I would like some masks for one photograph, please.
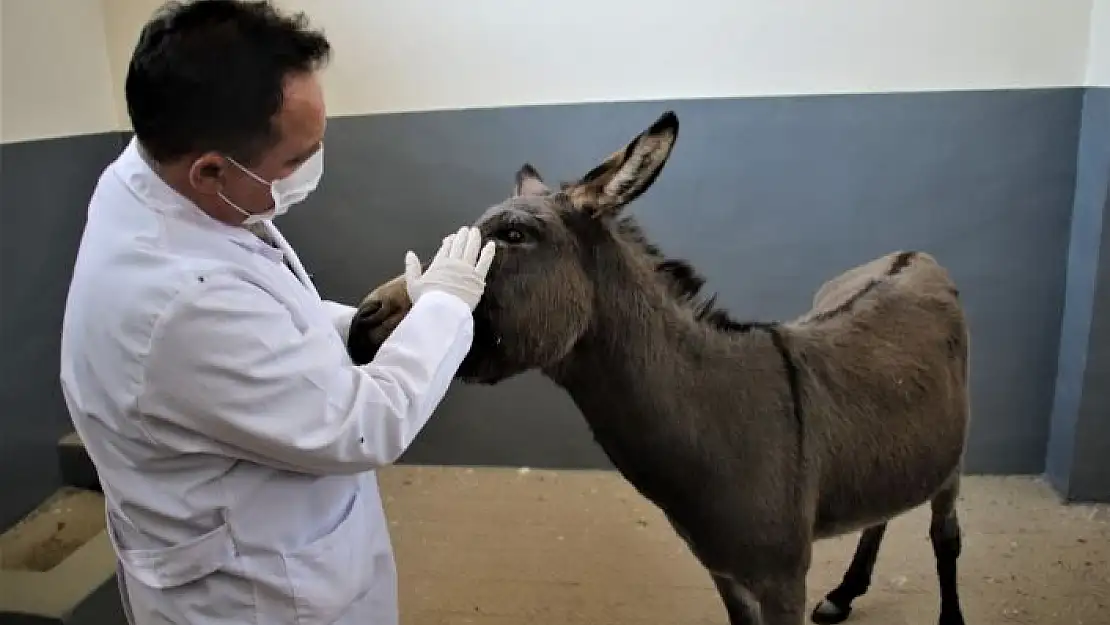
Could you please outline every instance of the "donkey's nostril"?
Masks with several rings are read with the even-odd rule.
[[[368,321],[377,313],[382,309],[382,301],[373,301],[365,304],[358,310],[357,317],[359,321]]]

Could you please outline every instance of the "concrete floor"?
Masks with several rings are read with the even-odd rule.
[[[399,563],[402,625],[664,625],[726,624],[724,610],[706,574],[659,513],[615,473],[595,471],[542,471],[396,466],[379,474]],[[965,532],[965,550],[961,562],[962,597],[968,625],[1110,625],[1110,506],[1062,506],[1047,487],[1034,478],[966,478],[960,510]],[[850,622],[880,625],[935,625],[938,605],[933,557],[928,539],[926,506],[893,523],[880,554],[871,591],[856,603]],[[44,523],[33,523],[7,533],[0,542],[1,568],[42,570],[50,567],[104,522],[99,496],[80,493],[43,504]],[[818,543],[809,580],[810,607],[840,580],[855,547],[856,535]]]
[[[531,471],[397,466],[381,472],[381,483],[397,552],[403,625],[583,625],[726,624],[723,608],[705,573],[656,510],[614,473],[587,471]],[[962,596],[967,622],[976,625],[1110,625],[1110,507],[1062,506],[1048,488],[1034,478],[967,478],[960,507],[965,533],[965,549],[961,561]],[[926,625],[936,622],[938,606],[933,556],[927,537],[927,508],[921,508],[892,524],[880,554],[871,591],[857,602],[850,623],[889,625]],[[855,547],[856,535],[818,543],[809,580],[810,606],[839,581]]]

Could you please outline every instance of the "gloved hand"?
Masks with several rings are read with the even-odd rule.
[[[422,274],[420,261],[411,250],[405,254],[405,276],[407,291],[414,305],[422,295],[432,290],[437,290],[457,296],[465,302],[473,312],[485,288],[485,278],[494,257],[495,244],[491,241],[481,248],[481,233],[477,228],[462,227],[459,231],[444,238],[441,247],[426,270]]]

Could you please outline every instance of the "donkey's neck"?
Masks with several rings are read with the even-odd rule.
[[[745,374],[746,362],[760,362],[760,357],[746,358],[741,355],[770,345],[745,332],[725,333],[695,319],[693,312],[677,302],[647,268],[639,266],[634,260],[616,256],[598,259],[606,265],[594,273],[606,279],[597,285],[593,324],[564,361],[545,373],[567,391],[585,417],[597,441],[617,467],[635,483],[635,476],[672,470],[676,463],[697,464],[703,438],[718,432],[721,424],[712,421],[721,416],[709,407],[733,406],[751,377]],[[669,466],[649,467],[641,459],[667,457]],[[653,483],[668,479],[661,475],[640,480]]]

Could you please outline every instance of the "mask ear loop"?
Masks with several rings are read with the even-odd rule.
[[[272,188],[273,184],[272,182],[268,182],[263,179],[252,171],[241,164],[231,157],[224,154],[224,158],[233,164],[242,171],[264,186]]]
[[[258,213],[249,212],[230,200],[222,191],[216,192],[225,202],[247,218],[247,226],[257,222],[251,220],[264,220],[266,214],[276,210],[278,198],[273,197],[273,183],[266,181],[252,171],[241,164],[235,159],[227,155],[223,155],[226,160],[234,165],[243,172],[261,184],[267,187],[271,190],[271,196],[275,203],[274,207]]]

